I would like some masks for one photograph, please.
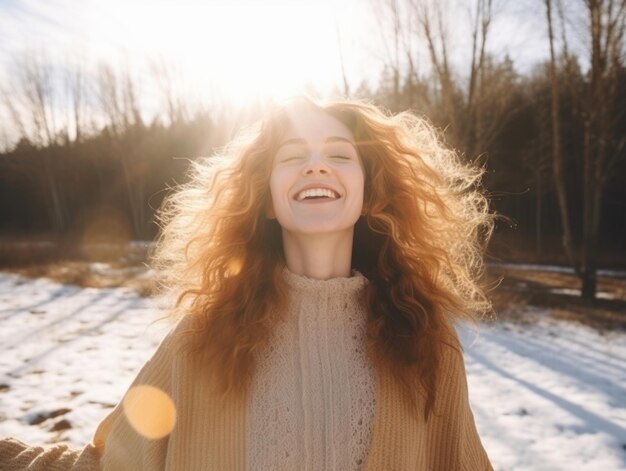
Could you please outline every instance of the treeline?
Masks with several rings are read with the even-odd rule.
[[[538,64],[530,74],[520,75],[515,68],[514,58],[499,59],[489,54],[487,45],[494,40],[492,31],[498,19],[498,2],[487,0],[460,2],[417,0],[387,0],[374,3],[385,42],[387,79],[378,91],[395,110],[409,107],[424,111],[434,122],[445,128],[448,140],[469,158],[484,155],[488,170],[486,184],[493,196],[494,206],[519,224],[517,233],[534,242],[535,254],[560,252],[582,280],[582,297],[594,298],[596,288],[596,273],[600,257],[624,263],[623,256],[626,245],[626,73],[624,66],[626,35],[626,3],[620,0],[535,0],[534,5],[544,18],[535,25],[535,37],[543,37],[550,55],[545,64]],[[551,247],[543,244],[549,234],[555,236],[563,242]],[[459,55],[468,58],[464,65],[452,65]],[[506,254],[520,244],[519,240],[504,247]],[[460,16],[466,20],[467,30],[458,28]]]
[[[450,41],[445,22],[451,15],[444,2],[390,0],[375,3],[385,44],[384,70],[376,86],[364,82],[353,91],[346,76],[340,95],[370,99],[396,111],[411,108],[445,130],[445,139],[468,159],[477,159],[487,167],[484,183],[496,211],[509,218],[500,222],[494,241],[494,257],[501,260],[569,261],[594,293],[597,264],[622,260],[626,251],[626,176],[625,137],[626,70],[624,66],[624,3],[613,0],[580,1],[575,12],[586,17],[585,27],[573,32],[566,25],[572,3],[536,0],[545,13],[544,31],[553,55],[523,75],[516,69],[515,58],[489,55],[487,46],[495,17],[490,0],[476,0],[467,15],[472,26],[465,41]],[[223,104],[189,104],[174,83],[172,70],[162,64],[154,67],[152,77],[139,79],[131,71],[102,64],[90,73],[80,64],[59,69],[40,55],[20,57],[10,82],[0,85],[6,117],[3,127],[20,137],[0,155],[0,231],[6,234],[105,235],[109,237],[152,238],[157,230],[152,218],[169,186],[182,182],[190,159],[210,153],[227,142],[239,127],[258,116],[263,105],[257,103],[242,112]],[[585,54],[573,52],[567,36],[575,33],[588,47]],[[451,55],[462,52],[469,58],[465,71],[452,65]],[[461,43],[466,51],[453,50]]]
[[[238,110],[224,103],[209,108],[203,103],[185,102],[173,84],[172,73],[164,64],[153,65],[152,81],[137,78],[130,69],[119,69],[103,63],[89,73],[82,64],[60,68],[41,53],[17,58],[10,83],[0,84],[5,114],[10,117],[4,124],[5,135],[9,129],[18,136],[17,142],[0,155],[0,231],[7,235],[39,234],[56,238],[89,236],[100,241],[115,239],[152,239],[155,235],[154,213],[169,189],[184,181],[191,159],[212,154],[216,148],[227,143],[240,127],[259,115],[258,105],[254,103],[244,110]],[[150,88],[151,94],[137,92],[144,87]],[[155,109],[149,114],[147,102]]]
[[[116,214],[111,222],[115,227],[102,225],[102,241],[111,236],[129,239],[151,239],[155,234],[156,228],[152,222],[155,209],[159,207],[168,186],[183,181],[190,159],[211,153],[214,145],[213,120],[207,115],[201,115],[190,120],[165,126],[156,121],[148,125],[139,122],[128,126],[115,135],[107,126],[96,135],[83,137],[80,141],[54,142],[42,148],[23,137],[11,152],[6,153],[0,157],[0,208],[2,232],[12,234],[47,234],[55,236],[82,236],[91,224]]]

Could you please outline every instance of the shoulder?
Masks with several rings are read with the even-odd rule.
[[[440,408],[447,409],[456,405],[467,403],[468,395],[466,373],[463,348],[457,332],[451,325],[450,332],[445,341],[442,341],[439,351],[439,361],[437,377],[436,407]]]
[[[455,330],[451,341],[444,344],[441,348],[438,387],[435,403],[435,416],[431,425],[435,435],[439,437],[446,437],[441,446],[446,450],[441,456],[442,462],[449,463],[437,469],[484,470],[492,470],[489,460],[479,437],[469,399],[469,395],[465,364],[462,345]]]

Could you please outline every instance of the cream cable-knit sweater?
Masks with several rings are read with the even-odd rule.
[[[352,277],[321,281],[295,275],[285,270],[285,276],[291,290],[287,315],[275,332],[269,348],[259,359],[259,367],[253,386],[249,404],[249,419],[246,440],[248,456],[247,470],[294,469],[311,470],[358,470],[364,461],[369,447],[375,407],[375,376],[366,359],[364,348],[365,344],[366,312],[358,299],[367,280],[356,271]]]
[[[134,381],[132,385],[150,385],[168,393],[176,407],[176,425],[166,438],[152,440],[139,435],[128,422],[121,402],[98,427],[92,442],[82,450],[71,450],[65,445],[30,447],[14,439],[0,440],[0,470],[164,470],[168,471],[274,469],[342,470],[346,469],[379,470],[477,471],[492,470],[477,433],[469,404],[462,355],[449,348],[442,359],[443,375],[437,391],[436,412],[426,423],[410,414],[397,383],[384,371],[373,373],[364,360],[363,343],[365,312],[358,298],[367,280],[357,273],[350,277],[323,281],[306,278],[284,271],[291,290],[288,310],[273,337],[270,349],[261,355],[251,394],[245,401],[228,400],[223,403],[216,400],[213,389],[203,374],[204,358],[176,353],[174,334],[168,335]]]

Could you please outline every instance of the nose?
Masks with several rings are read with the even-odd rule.
[[[303,168],[303,172],[305,175],[326,174],[330,173],[329,169],[327,165],[322,156],[314,154],[310,156]]]

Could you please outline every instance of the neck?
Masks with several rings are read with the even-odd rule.
[[[287,268],[293,273],[311,278],[323,280],[340,277],[349,277],[351,273],[351,263],[353,236],[353,231],[329,234],[316,234],[312,235],[294,234],[283,230],[283,247]]]

